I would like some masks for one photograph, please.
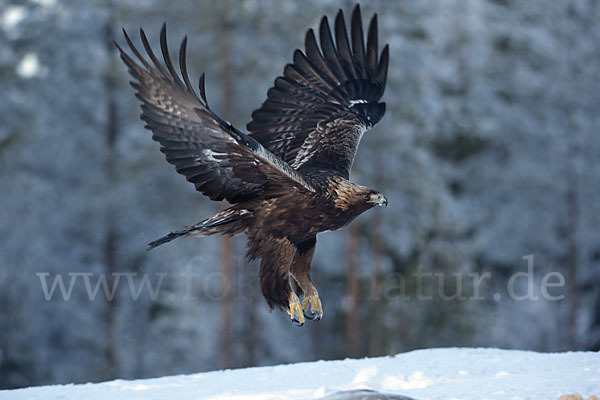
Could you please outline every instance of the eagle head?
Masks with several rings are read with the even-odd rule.
[[[371,208],[375,206],[383,206],[388,204],[388,200],[382,193],[367,187],[355,184],[344,179],[335,179],[330,182],[330,191],[335,207],[342,211],[342,213],[348,216],[352,219]]]
[[[375,206],[383,206],[388,204],[387,198],[381,193],[373,189],[363,186],[355,184],[344,179],[335,179],[329,183],[331,183],[331,193],[332,191],[335,206],[345,211],[352,209],[362,212],[367,210]]]
[[[387,198],[382,194],[374,190],[370,189],[369,190],[365,196],[365,198],[366,202],[372,206],[383,206],[383,205],[387,206],[388,202]]]

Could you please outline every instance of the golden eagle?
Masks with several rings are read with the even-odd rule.
[[[261,258],[259,276],[262,292],[269,306],[287,310],[293,321],[302,325],[305,317],[318,320],[324,315],[318,293],[311,281],[309,272],[318,233],[342,228],[363,212],[376,205],[387,205],[387,198],[375,190],[349,182],[349,173],[360,140],[364,132],[378,122],[385,112],[385,103],[379,102],[385,90],[389,55],[388,44],[378,53],[377,14],[370,21],[365,45],[360,8],[357,4],[352,13],[349,37],[342,10],[336,14],[333,35],[327,18],[323,16],[319,28],[319,41],[311,28],[305,37],[305,51],[295,50],[292,64],[286,65],[282,76],[276,79],[261,107],[253,113],[245,134],[221,118],[209,107],[205,94],[204,73],[199,79],[199,97],[190,83],[185,63],[187,36],[183,39],[179,51],[179,75],[170,59],[164,24],[160,34],[160,44],[164,65],[160,62],[150,46],[144,31],[140,30],[141,41],[149,59],[143,56],[123,30],[125,39],[137,61],[119,47],[120,55],[135,80],[131,83],[141,104],[141,117],[171,164],[211,200],[227,200],[231,206],[212,217],[179,231],[172,232],[148,245],[153,248],[181,236],[247,233],[247,253],[250,260]]]

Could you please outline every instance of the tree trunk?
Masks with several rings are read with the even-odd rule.
[[[221,369],[232,368],[232,347],[231,336],[232,332],[231,321],[231,293],[232,274],[231,270],[232,262],[232,239],[223,235],[220,240],[221,242],[221,276],[223,281],[222,288],[223,295],[220,308],[221,320],[220,351],[219,349]],[[230,49],[231,37],[231,25],[227,14],[229,7],[229,0],[221,0],[221,8],[222,12],[221,16],[220,55],[222,67],[221,83],[222,87],[222,112],[224,116],[231,116],[233,107],[233,99],[232,78]],[[227,208],[228,204],[224,203],[222,208]]]
[[[359,351],[359,320],[357,303],[358,297],[357,263],[358,253],[358,231],[354,223],[348,227],[348,253],[347,284],[346,304],[347,308],[346,325],[346,343],[347,355],[353,357],[358,356]]]
[[[371,297],[373,310],[371,314],[371,322],[370,327],[371,332],[369,346],[369,356],[377,356],[381,355],[382,349],[382,334],[383,328],[381,318],[382,301],[381,296],[382,287],[381,276],[383,252],[383,247],[381,231],[381,214],[380,210],[375,210],[372,251],[373,249],[373,269],[371,291]]]
[[[107,155],[104,166],[104,173],[110,186],[119,178],[115,169],[115,147],[119,132],[119,125],[114,85],[109,81],[107,72],[104,84],[106,92],[106,120],[105,135],[107,150]],[[104,379],[109,380],[116,379],[118,375],[117,345],[116,340],[117,303],[116,296],[111,299],[106,299],[107,303],[104,315],[106,333],[106,346],[104,350],[107,366],[107,370]],[[114,287],[113,274],[118,268],[117,250],[118,238],[118,227],[113,219],[109,208],[108,222],[102,249],[104,272],[109,287]],[[104,42],[107,53],[112,55],[114,50],[112,29],[113,23],[111,3],[107,7],[110,13],[104,28]],[[112,68],[114,64],[109,64],[108,69]]]
[[[571,132],[569,155],[567,159],[569,163],[567,175],[567,191],[566,195],[567,211],[567,227],[566,231],[567,239],[567,253],[566,257],[567,275],[568,310],[567,323],[567,346],[568,350],[574,350],[578,349],[577,327],[578,320],[577,316],[579,303],[578,266],[579,260],[578,235],[580,214],[579,205],[579,195],[578,191],[579,179],[579,174],[577,170],[580,154],[579,136],[577,130],[570,121],[567,115],[568,132]]]
[[[246,316],[244,326],[245,326],[242,341],[245,352],[245,367],[251,367],[256,365],[256,360],[257,356],[256,351],[258,344],[260,328],[260,320],[256,317],[257,307],[261,307],[264,305],[258,303],[258,292],[256,289],[256,285],[244,285],[243,291],[244,297],[244,315]],[[254,275],[251,283],[256,281]]]
[[[579,165],[583,165],[581,158],[582,154],[582,145],[580,128],[575,117],[577,110],[584,106],[578,100],[571,100],[567,95],[562,106],[563,128],[568,134],[567,139],[566,176],[567,183],[566,196],[567,215],[566,224],[566,237],[567,247],[566,251],[567,285],[567,309],[566,332],[567,349],[574,350],[578,348],[578,341],[577,332],[580,288],[578,282],[578,265],[580,261],[579,256],[580,252],[578,236],[580,225],[579,191],[580,175]],[[580,73],[574,66],[570,52],[571,46],[577,38],[573,38],[570,32],[562,31],[564,52],[560,58],[565,79],[574,78]]]

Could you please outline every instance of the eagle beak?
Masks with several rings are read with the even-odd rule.
[[[380,206],[385,205],[387,208],[388,202],[387,198],[383,195],[381,195],[380,202],[377,204]]]
[[[376,205],[381,206],[385,205],[387,208],[388,202],[388,201],[386,197],[380,193],[375,194],[371,195],[369,202]]]

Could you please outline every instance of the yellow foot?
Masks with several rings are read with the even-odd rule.
[[[308,296],[303,299],[302,304],[302,309],[307,319],[314,320],[320,320],[323,316],[323,311],[322,307],[321,302],[318,296]]]
[[[305,320],[302,310],[302,309],[298,301],[297,296],[296,299],[291,300],[289,304],[289,309],[288,313],[290,316],[292,320],[292,322],[296,323],[298,326],[302,326],[304,324]]]

